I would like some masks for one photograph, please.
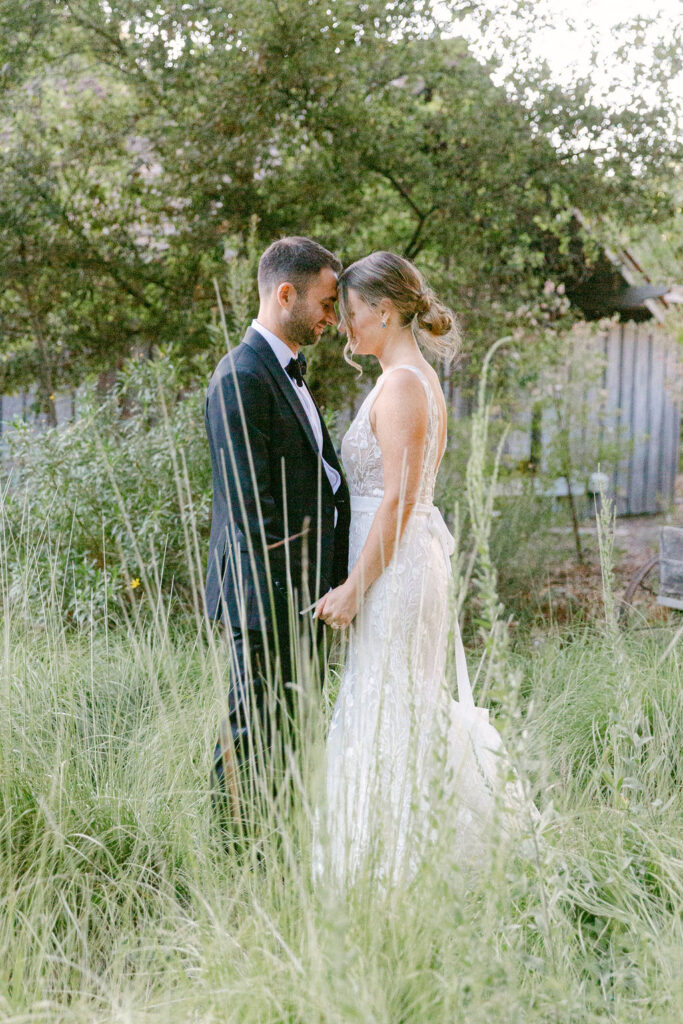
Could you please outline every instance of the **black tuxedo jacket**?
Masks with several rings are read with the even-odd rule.
[[[342,474],[342,482],[335,495],[324,471],[310,423],[288,377],[266,340],[251,327],[242,342],[220,361],[210,381],[205,402],[205,422],[210,448],[213,478],[213,507],[205,594],[207,614],[215,620],[226,616],[234,629],[286,629],[288,596],[294,587],[298,592],[299,606],[310,603],[346,578],[350,513],[349,493],[335,451],[321,417],[324,459]],[[268,587],[267,565],[273,588]]]

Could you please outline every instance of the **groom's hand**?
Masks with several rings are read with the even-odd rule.
[[[356,586],[349,580],[325,594],[318,602],[313,617],[322,620],[333,629],[344,628],[348,627],[357,613],[359,605],[359,598]]]

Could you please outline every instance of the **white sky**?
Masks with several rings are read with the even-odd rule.
[[[630,96],[637,87],[628,68],[616,69],[614,54],[619,43],[618,24],[639,17],[650,18],[657,15],[657,28],[647,34],[643,54],[646,60],[649,55],[647,44],[654,36],[671,38],[675,27],[683,30],[683,0],[569,0],[536,0],[536,9],[540,15],[547,14],[551,23],[548,27],[536,30],[533,35],[532,54],[547,60],[554,77],[560,82],[578,74],[591,74],[596,86],[595,100],[604,99],[610,84],[621,80]],[[497,12],[496,26],[491,31],[488,44],[500,54],[501,27],[507,22],[506,11],[514,10],[514,0],[488,0],[487,6]],[[473,43],[478,34],[470,22],[456,22],[453,29],[456,34],[465,34]],[[683,101],[683,73],[670,83],[671,93]],[[591,72],[591,53],[594,48],[598,53],[596,65]],[[508,23],[514,24],[511,16]]]

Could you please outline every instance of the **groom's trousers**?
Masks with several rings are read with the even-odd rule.
[[[296,748],[300,722],[297,712],[298,687],[292,683],[297,667],[291,654],[288,634],[278,636],[257,630],[233,630],[226,637],[230,645],[230,676],[227,716],[222,722],[214,752],[212,775],[212,789],[214,804],[219,811],[235,819],[235,808],[239,807],[238,817],[245,828],[264,796],[266,801],[282,796],[282,782],[286,774],[288,752]],[[316,649],[312,654],[322,676],[326,652],[327,631],[322,622],[317,622],[311,640]],[[305,676],[308,667],[299,666]]]
[[[258,753],[258,747],[271,748],[276,736],[292,713],[291,687],[292,669],[288,637],[255,630],[233,630],[230,639],[230,683],[228,695],[228,723],[233,746],[238,763],[243,764]]]
[[[288,636],[279,636],[257,630],[234,630],[227,636],[230,647],[230,675],[227,716],[221,723],[218,740],[215,747],[212,780],[214,803],[220,811],[229,810],[225,800],[231,800],[230,817],[234,819],[237,807],[242,826],[246,827],[247,821],[263,798],[267,800],[277,795],[284,772],[284,758],[286,746],[292,743],[295,731],[294,691],[291,685],[292,667]]]

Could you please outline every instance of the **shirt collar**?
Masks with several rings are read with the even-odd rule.
[[[276,335],[266,328],[255,318],[252,322],[251,327],[255,330],[267,341],[277,358],[283,370],[294,356],[292,350]]]

